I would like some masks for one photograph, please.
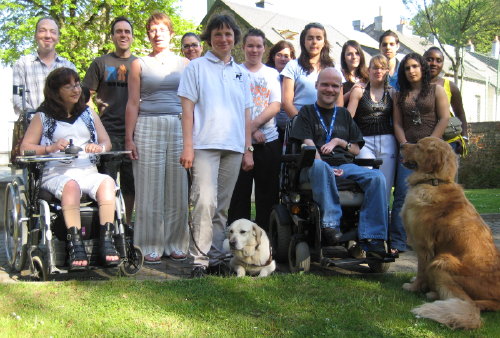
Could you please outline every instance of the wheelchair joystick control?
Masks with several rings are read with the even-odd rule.
[[[82,151],[82,148],[73,144],[73,139],[70,139],[69,142],[70,142],[68,146],[67,146],[65,150],[65,154],[75,155]]]

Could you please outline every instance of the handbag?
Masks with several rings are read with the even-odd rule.
[[[462,131],[462,123],[460,119],[455,116],[451,113],[450,112],[451,116],[448,121],[448,124],[443,134],[443,139],[446,141],[450,140],[457,137],[457,136],[461,135]]]
[[[21,155],[20,147],[23,140],[26,128],[25,115],[26,114],[22,113],[19,116],[18,120],[14,122],[13,134],[12,139],[12,146],[10,154],[10,162],[14,164],[15,162],[16,164],[16,157],[20,155]]]

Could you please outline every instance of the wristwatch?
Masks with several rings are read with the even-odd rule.
[[[247,151],[254,152],[254,147],[252,146],[248,146],[246,149]]]
[[[349,151],[352,145],[350,142],[347,142],[345,149],[347,151]]]

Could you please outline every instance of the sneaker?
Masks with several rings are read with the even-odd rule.
[[[384,244],[384,240],[378,239],[368,239],[361,241],[361,245],[362,249],[366,252],[367,256],[368,257],[372,257],[382,259],[386,256],[387,252]]]
[[[183,252],[179,250],[174,250],[176,251],[171,252],[169,257],[173,260],[180,261],[185,260],[187,257],[187,255]]]
[[[144,256],[144,263],[149,264],[157,264],[161,263],[161,256],[155,252],[149,254]]]
[[[190,278],[200,278],[205,277],[207,273],[206,270],[207,270],[205,266],[201,265],[197,265],[193,267],[193,268],[190,275]]]
[[[329,227],[325,227],[321,229],[321,233],[322,243],[325,246],[333,246],[337,244],[342,234],[338,228]]]

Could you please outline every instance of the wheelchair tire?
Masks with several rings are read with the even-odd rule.
[[[127,252],[127,259],[120,266],[120,272],[125,276],[133,276],[137,274],[143,266],[144,261],[144,257],[141,248],[137,246],[133,246],[133,252]],[[131,251],[129,246],[127,251]]]
[[[36,255],[32,259],[32,269],[30,277],[32,281],[47,281],[48,279],[48,270],[47,266],[43,261],[41,257]]]
[[[276,205],[272,210],[270,216],[270,221],[269,225],[271,244],[275,258],[278,263],[286,263],[288,260],[288,254],[291,238],[292,231],[291,226],[291,220],[288,211],[284,205]]]
[[[368,263],[369,269],[370,267],[370,272],[375,273],[383,273],[387,272],[390,266],[390,263],[378,262],[370,262],[372,263]]]
[[[12,182],[7,184],[4,201],[5,205],[4,210],[4,242],[6,255],[8,263],[13,270],[20,272],[24,268],[27,256],[27,250],[28,232],[27,223],[22,220],[24,216],[26,208],[25,202],[21,196],[21,186],[22,184],[19,179],[16,179]]]
[[[310,272],[310,263],[311,259],[309,245],[303,241],[296,243],[292,241],[289,248],[289,268],[292,273],[301,272]]]

